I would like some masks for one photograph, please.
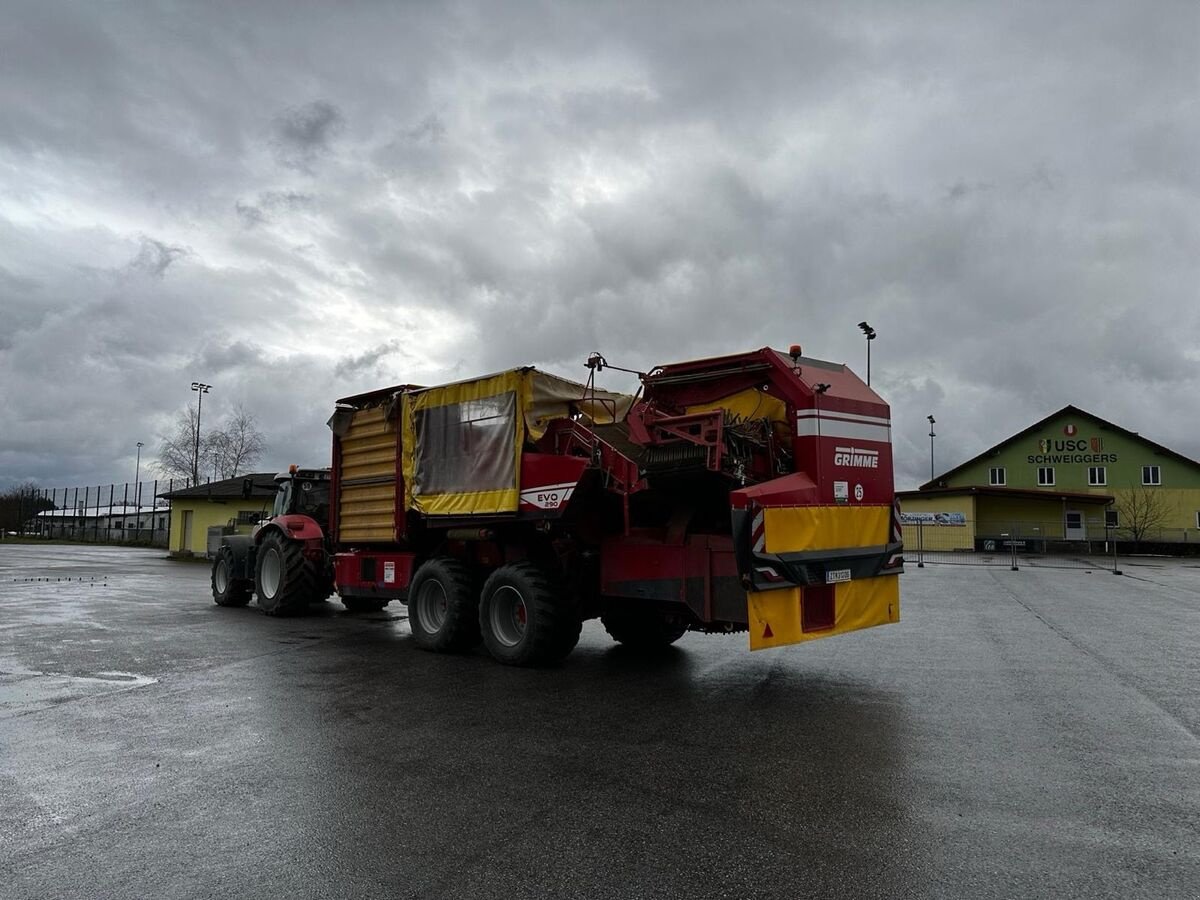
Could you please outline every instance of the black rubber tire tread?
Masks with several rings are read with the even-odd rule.
[[[554,579],[532,562],[521,561],[504,565],[495,570],[487,580],[483,588],[479,612],[479,623],[485,647],[497,662],[509,665],[530,667],[557,663],[567,656],[578,642],[582,625],[578,609]],[[519,643],[511,647],[504,645],[492,634],[489,621],[491,600],[494,593],[502,586],[511,586],[519,591],[525,604],[527,618],[525,635]]]
[[[225,607],[244,607],[250,602],[253,592],[253,584],[243,579],[234,579],[229,573],[233,571],[233,550],[226,546],[219,550],[214,560],[210,577],[213,599],[217,605]],[[217,580],[217,566],[224,566],[226,573],[225,581],[226,585],[224,592],[218,591]]]
[[[420,565],[409,587],[408,594],[408,619],[415,644],[422,649],[434,652],[448,653],[469,651],[478,645],[480,637],[476,583],[468,567],[454,557],[434,557]],[[424,628],[415,608],[421,589],[432,579],[440,582],[446,594],[447,602],[446,616],[441,628],[435,633]]]
[[[320,579],[316,564],[304,557],[301,546],[296,542],[285,539],[277,534],[270,534],[263,541],[257,555],[255,583],[259,606],[265,614],[273,616],[287,616],[302,613],[310,602],[317,598],[319,592],[317,583]],[[265,599],[261,586],[261,572],[264,562],[270,554],[276,552],[281,556],[281,585],[275,597]]]
[[[616,641],[630,648],[645,651],[651,651],[664,648],[679,640],[688,629],[686,623],[681,622],[651,605],[643,605],[636,602],[630,603],[620,602],[607,604],[601,615],[601,620],[608,634]]]
[[[349,597],[341,597],[340,600],[349,612],[355,613],[366,612],[377,612],[383,609],[389,602],[389,598],[379,598],[355,596]]]
[[[309,603],[316,604],[321,603],[327,600],[334,593],[335,587],[333,579],[326,575],[317,575],[315,579],[315,589]]]

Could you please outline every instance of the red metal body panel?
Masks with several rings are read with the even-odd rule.
[[[629,537],[620,536],[605,540],[601,547],[601,595],[661,602],[687,604],[700,621],[742,623],[747,621],[745,593],[739,573],[731,538],[721,535],[689,535],[678,543],[666,543],[666,535],[660,532],[638,529]]]
[[[577,456],[564,456],[555,454],[527,452],[521,458],[519,510],[524,513],[560,514],[566,507],[581,477],[588,466],[589,459]]]
[[[416,555],[393,550],[379,551],[355,551],[336,553],[334,559],[335,580],[339,592],[344,596],[357,596],[370,595],[399,597],[404,595],[411,581]]]
[[[764,506],[808,506],[817,503],[818,487],[807,473],[800,472],[730,492],[731,508],[739,510],[746,509],[753,505]]]
[[[255,543],[260,546],[268,534],[275,533],[281,534],[287,540],[299,542],[303,545],[302,551],[304,556],[315,562],[323,563],[326,555],[324,533],[320,525],[309,516],[297,514],[288,514],[276,517],[253,534]]]
[[[275,527],[287,537],[293,540],[304,541],[324,541],[324,532],[320,525],[311,517],[299,514],[285,514],[272,519],[270,524],[259,531],[256,537],[256,542],[260,543],[266,533],[271,527]]]

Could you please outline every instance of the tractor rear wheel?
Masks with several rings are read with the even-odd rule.
[[[501,663],[519,666],[536,666],[558,662],[571,652],[578,640],[582,624],[578,610],[552,578],[531,562],[523,561],[505,565],[495,570],[484,585],[479,611],[479,621],[484,643],[490,654]]]
[[[376,612],[382,610],[388,603],[390,599],[384,598],[364,597],[356,596],[340,597],[342,603],[348,611],[353,613],[366,612]]]
[[[242,607],[249,603],[253,590],[253,584],[243,579],[235,579],[232,574],[234,570],[234,559],[233,550],[225,545],[218,552],[212,566],[211,581],[214,602],[218,605],[228,607]]]
[[[319,577],[316,566],[304,556],[299,544],[272,532],[264,539],[258,551],[255,581],[259,607],[268,615],[292,615],[302,612],[318,593],[317,584]]]
[[[416,572],[408,591],[408,618],[414,641],[421,649],[437,652],[458,652],[471,649],[479,643],[478,601],[470,571],[462,562],[450,557],[437,557],[424,562]]]
[[[672,644],[685,634],[689,626],[685,620],[653,606],[636,602],[609,602],[601,616],[601,620],[606,630],[613,639],[629,648],[646,651],[664,648]]]

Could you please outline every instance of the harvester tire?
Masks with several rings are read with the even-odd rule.
[[[278,534],[269,534],[263,541],[257,554],[256,577],[255,581],[259,607],[268,615],[279,616],[295,615],[304,611],[307,605],[317,597],[320,575],[315,564],[305,557],[299,544],[284,538]]]
[[[664,648],[679,640],[688,629],[687,623],[651,606],[634,603],[610,603],[601,615],[601,620],[606,630],[614,640],[632,649],[643,651],[651,651]]]
[[[479,641],[478,601],[471,572],[462,562],[450,557],[436,557],[425,562],[418,569],[408,590],[408,619],[415,644],[421,649],[437,652],[461,652],[474,648]]]
[[[233,550],[226,545],[219,550],[212,566],[211,581],[213,598],[217,605],[227,607],[242,607],[248,605],[253,592],[253,584],[243,579],[235,579],[232,574],[234,570]]]
[[[377,598],[369,597],[351,596],[339,598],[347,611],[352,613],[377,612],[383,609],[389,602],[389,598]]]
[[[524,561],[505,565],[495,570],[484,585],[479,612],[479,624],[487,651],[500,663],[518,666],[536,666],[558,663],[574,648],[579,638],[581,622],[578,610],[552,578],[532,563]]]

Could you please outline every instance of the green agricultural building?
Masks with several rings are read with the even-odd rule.
[[[917,523],[921,522],[926,547],[934,539],[939,549],[981,549],[984,543],[1008,536],[1055,541],[1125,540],[1179,542],[1200,540],[1200,463],[1077,407],[1069,405],[912,491],[899,493],[907,543],[915,546]]]

